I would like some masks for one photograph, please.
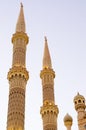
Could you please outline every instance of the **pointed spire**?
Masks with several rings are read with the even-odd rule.
[[[52,68],[51,58],[50,55],[47,41],[47,38],[45,36],[45,46],[44,50],[43,63],[43,68]]]
[[[25,32],[26,31],[25,28],[25,24],[24,15],[23,8],[23,4],[21,2],[21,6],[19,15],[18,20],[16,26],[16,32]]]

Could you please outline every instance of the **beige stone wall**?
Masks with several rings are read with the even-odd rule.
[[[57,130],[57,116],[52,112],[47,112],[49,113],[45,113],[45,115],[43,117],[43,126],[44,130]]]
[[[77,111],[78,115],[77,116],[78,126],[79,130],[86,130],[84,126],[86,125],[86,120],[84,118],[85,112],[84,108],[79,108]]]
[[[50,103],[51,102],[53,101],[54,103],[54,94],[53,85],[49,84],[45,84],[43,87],[43,101],[44,103],[47,99]]]
[[[14,42],[13,47],[13,64],[12,62],[13,66],[20,65],[21,66],[25,66],[25,61],[26,57],[25,59],[26,53],[26,44],[24,40],[25,39],[18,39]]]
[[[24,89],[15,87],[15,88],[10,89],[9,95],[8,110],[8,115],[7,119],[8,117],[7,124],[7,130],[14,130],[12,129],[19,130],[21,127],[21,130],[24,130],[24,120],[25,106],[25,90]]]
[[[78,119],[78,126],[79,130],[86,130],[86,118],[84,118],[84,115],[82,118],[82,112],[81,114],[81,118]],[[79,116],[80,118],[80,114],[79,112]]]
[[[50,102],[54,102],[54,81],[53,70],[49,69],[44,69],[41,74],[43,73],[42,78],[42,86],[43,98],[43,102],[47,101]]]

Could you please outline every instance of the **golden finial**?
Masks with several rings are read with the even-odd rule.
[[[77,94],[78,95],[80,95],[78,91]]]
[[[20,4],[21,4],[21,7],[23,7],[22,1]]]
[[[47,37],[45,35],[44,39],[45,37],[45,42],[47,42]]]

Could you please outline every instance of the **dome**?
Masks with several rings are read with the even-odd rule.
[[[74,98],[74,100],[83,99],[85,100],[84,96],[83,96],[78,93],[77,94]]]
[[[85,100],[84,96],[83,96],[78,93],[77,94],[74,98],[75,109],[77,112],[77,110],[82,108],[83,109],[85,110]]]
[[[64,118],[64,122],[72,122],[73,120],[71,116],[67,113],[65,117]]]

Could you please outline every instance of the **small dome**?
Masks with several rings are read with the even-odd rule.
[[[64,123],[68,122],[72,122],[73,120],[71,116],[67,113],[65,117],[64,118]]]
[[[81,109],[85,109],[85,100],[84,96],[83,96],[78,93],[77,94],[74,98],[75,110],[78,111],[76,110],[83,108]]]
[[[74,98],[74,100],[83,99],[85,100],[84,96],[83,96],[78,93],[77,94]]]

